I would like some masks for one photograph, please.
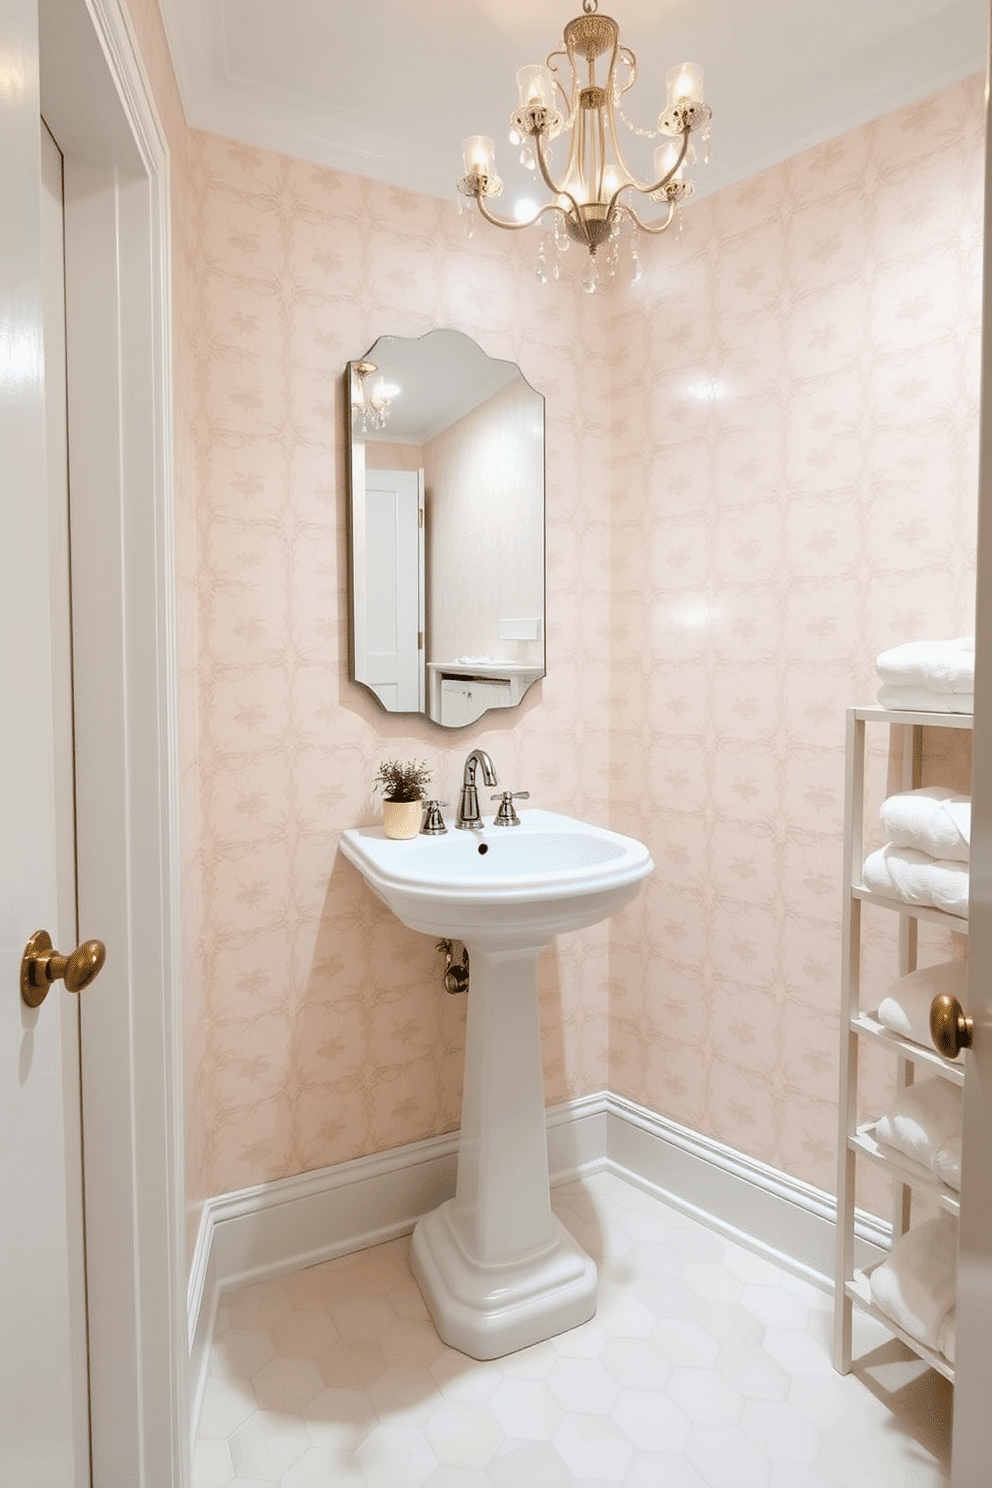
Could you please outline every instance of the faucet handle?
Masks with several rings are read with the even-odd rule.
[[[512,826],[520,824],[520,819],[513,805],[514,799],[530,799],[530,791],[504,791],[493,795],[491,799],[500,800],[501,804],[494,819],[494,825]]]
[[[425,815],[423,824],[420,830],[423,835],[438,835],[447,833],[447,827],[442,817],[440,808],[447,805],[447,802],[432,799],[424,802]]]

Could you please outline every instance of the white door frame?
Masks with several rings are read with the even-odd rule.
[[[87,1287],[94,1487],[183,1488],[189,1473],[183,1166],[178,809],[170,331],[169,154],[123,0],[38,0],[40,107],[65,156],[68,386],[80,934],[107,942],[107,967],[81,1000]]]
[[[992,1169],[988,1156],[992,1135],[992,790],[992,123],[987,92],[985,131],[985,200],[983,274],[982,377],[976,607],[976,673],[972,784],[972,823],[970,869],[968,1009],[974,1021],[974,1043],[966,1058],[956,1321],[955,1380],[951,1488],[986,1488],[992,1459],[992,1413],[989,1409],[988,1375],[992,1341]]]

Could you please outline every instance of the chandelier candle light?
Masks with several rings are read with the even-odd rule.
[[[351,394],[351,402],[353,422],[360,427],[362,434],[385,428],[390,408],[390,393],[395,391],[387,387],[379,373],[378,365],[364,359],[354,364]]]
[[[708,147],[711,111],[702,98],[702,69],[686,62],[667,74],[667,100],[654,132],[635,128],[623,113],[622,98],[636,79],[636,56],[620,43],[618,22],[598,12],[598,0],[583,0],[583,13],[565,25],[562,50],[550,53],[546,65],[528,65],[518,71],[519,107],[511,119],[511,141],[522,146],[521,163],[539,171],[552,198],[524,221],[499,218],[487,203],[504,189],[495,167],[493,140],[475,135],[463,141],[464,175],[458,185],[462,196],[474,199],[484,219],[496,226],[513,229],[532,226],[548,213],[554,213],[554,239],[560,254],[575,240],[590,251],[582,284],[591,293],[598,283],[596,254],[607,243],[608,271],[615,276],[620,233],[625,222],[647,233],[659,234],[671,225],[680,204],[694,190],[683,171],[693,158],[689,136],[699,128]],[[653,181],[640,181],[626,164],[618,138],[617,115],[630,130],[647,138],[669,137],[654,150]],[[567,162],[559,181],[553,175],[548,147],[564,130],[570,134]],[[626,193],[636,192],[665,208],[660,217],[647,223],[639,217]],[[558,59],[567,59],[572,78],[567,91],[558,75]],[[538,268],[539,278],[549,278],[542,239]],[[597,61],[606,58],[603,79],[597,81]],[[640,275],[632,243],[634,278]],[[558,278],[557,264],[550,275]]]

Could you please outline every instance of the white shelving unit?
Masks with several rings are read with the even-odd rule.
[[[934,1073],[963,1086],[964,1068],[929,1049],[892,1033],[880,1023],[874,1010],[879,998],[861,984],[862,906],[867,903],[880,906],[899,916],[898,976],[916,969],[918,924],[925,921],[967,935],[968,920],[935,909],[913,906],[875,894],[863,886],[866,728],[873,723],[902,729],[902,790],[920,786],[923,728],[972,729],[972,715],[884,710],[878,706],[848,709],[846,752],[845,855],[847,881],[844,902],[838,1164],[838,1206],[834,1322],[834,1367],[845,1375],[851,1368],[853,1308],[869,1312],[935,1369],[953,1382],[954,1369],[945,1357],[909,1335],[871,1302],[870,1269],[855,1269],[855,1180],[859,1160],[881,1166],[893,1180],[893,1234],[898,1238],[909,1228],[914,1191],[942,1210],[958,1215],[958,1195],[925,1169],[875,1142],[873,1121],[858,1123],[859,1056],[865,1043],[881,1046],[895,1058],[898,1088],[911,1084],[918,1073]]]

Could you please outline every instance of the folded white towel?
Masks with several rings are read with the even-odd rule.
[[[935,1177],[956,1191],[960,1191],[962,1150],[962,1138],[959,1131],[956,1135],[949,1136],[941,1149],[934,1154],[933,1169]]]
[[[890,1107],[875,1123],[875,1134],[878,1141],[918,1163],[955,1190],[960,1189],[961,1132],[961,1088],[938,1076],[909,1086],[900,1092]]]
[[[973,693],[975,669],[975,637],[963,637],[945,641],[924,641],[907,643],[885,651],[878,656],[875,664],[882,682],[902,687],[919,686],[940,693]]]
[[[928,786],[892,795],[884,801],[880,810],[880,820],[887,839],[895,847],[913,848],[934,858],[968,863],[970,852],[971,798],[941,786]]]
[[[929,1011],[934,998],[945,993],[954,996],[962,1003],[966,1003],[967,961],[952,961],[918,969],[895,980],[878,1006],[878,1020],[887,1028],[903,1037],[927,1047],[933,1047],[929,1030]]]
[[[936,859],[910,848],[898,848],[888,844],[871,854],[864,862],[862,877],[865,887],[879,894],[911,905],[932,907],[963,917],[968,916],[969,872],[967,865],[950,861]]]
[[[918,686],[902,686],[890,684],[883,684],[878,688],[877,699],[879,706],[892,710],[931,712],[947,712],[970,714],[974,712],[974,692],[948,694]]]
[[[937,1348],[953,1365],[955,1358],[956,1306],[952,1306],[938,1328],[937,1337]]]
[[[943,1214],[912,1228],[897,1241],[889,1257],[870,1273],[871,1300],[911,1336],[936,1349],[938,1332],[955,1300],[957,1244],[957,1221],[950,1215]]]

